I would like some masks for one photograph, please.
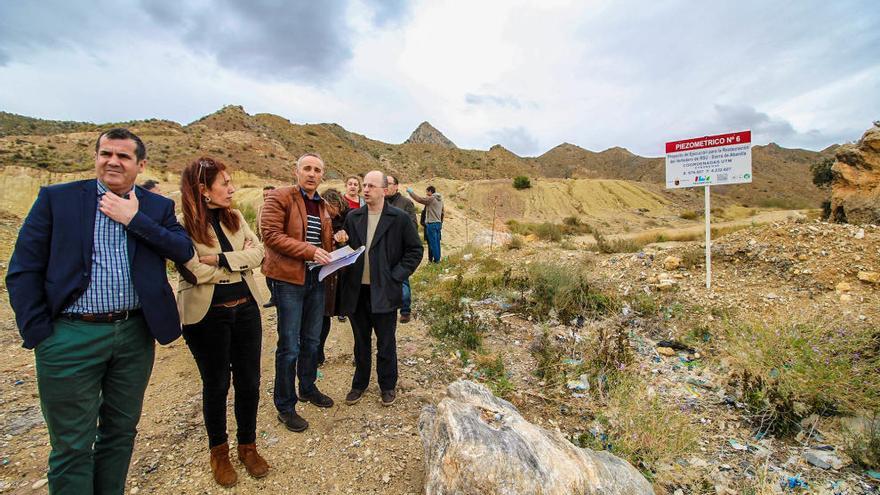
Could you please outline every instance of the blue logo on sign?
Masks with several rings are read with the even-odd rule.
[[[711,181],[711,177],[709,176],[697,176],[693,179],[695,184],[700,184],[707,183]]]

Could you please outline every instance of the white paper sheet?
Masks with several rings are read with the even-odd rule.
[[[359,247],[356,251],[347,246],[345,246],[329,253],[331,257],[331,262],[321,267],[319,274],[319,281],[323,281],[323,279],[340,269],[341,268],[353,264],[365,250],[364,246]]]

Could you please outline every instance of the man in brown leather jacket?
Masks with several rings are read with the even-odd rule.
[[[279,419],[289,430],[299,432],[308,428],[308,422],[296,413],[295,408],[298,398],[295,390],[294,375],[299,379],[299,399],[310,402],[319,407],[332,407],[333,400],[319,391],[315,385],[317,373],[316,353],[318,347],[324,309],[324,286],[318,279],[319,266],[329,262],[333,243],[332,226],[328,206],[316,191],[324,176],[324,162],[317,154],[307,153],[297,160],[295,172],[297,185],[277,189],[269,194],[262,209],[261,228],[265,251],[262,271],[272,282],[277,314],[278,338],[275,365],[274,400]],[[338,242],[347,242],[347,236],[341,231]]]

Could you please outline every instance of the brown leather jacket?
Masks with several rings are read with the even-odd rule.
[[[265,257],[261,268],[266,277],[302,286],[305,281],[305,261],[312,261],[317,248],[305,241],[307,225],[307,214],[304,200],[299,186],[288,186],[272,191],[263,205],[260,228],[265,249]],[[331,219],[326,202],[321,201],[320,212],[322,228],[322,248],[329,252],[333,249],[333,235]]]

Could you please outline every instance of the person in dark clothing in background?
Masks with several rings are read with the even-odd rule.
[[[256,233],[258,238],[262,240],[261,228],[262,218],[262,213],[266,198],[276,189],[273,185],[268,185],[263,188],[262,198],[263,196],[263,202],[258,207],[256,214]],[[263,308],[270,308],[275,306],[272,278],[265,277],[265,282],[269,292],[269,300],[263,304]]]
[[[402,210],[408,214],[417,232],[418,226],[416,218],[415,207],[412,201],[402,195],[399,191],[400,183],[397,176],[387,175],[387,186],[385,190],[385,200],[390,204]],[[412,299],[411,288],[408,277],[402,284],[403,295],[402,304],[400,311],[400,323],[408,323],[411,319],[411,303]]]

